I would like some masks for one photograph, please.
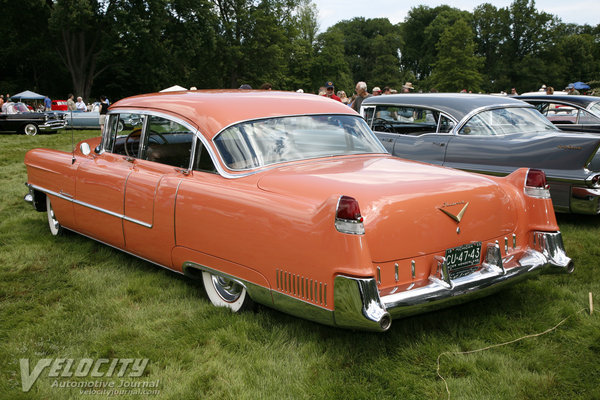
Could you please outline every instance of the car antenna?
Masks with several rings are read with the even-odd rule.
[[[76,160],[75,155],[74,134],[73,127],[73,110],[69,110],[70,114],[70,125],[72,144],[72,165],[74,164]]]

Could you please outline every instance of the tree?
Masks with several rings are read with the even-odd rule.
[[[48,21],[51,11],[52,2],[48,0],[33,0],[22,2],[7,0],[0,0],[0,24],[2,31],[2,46],[0,46],[0,86],[4,94],[8,93],[13,94],[27,89],[51,95],[58,94],[63,91],[60,83],[68,76],[66,72],[61,66],[61,61],[56,52],[49,32]]]
[[[401,50],[401,63],[403,68],[413,73],[419,79],[424,79],[428,77],[431,72],[432,66],[437,58],[437,51],[435,45],[439,40],[439,36],[427,35],[426,29],[435,19],[441,12],[452,10],[451,6],[441,6],[433,8],[425,6],[420,6],[411,8],[405,20],[400,26],[400,32],[403,43]]]
[[[462,89],[468,89],[474,92],[480,91],[480,87],[482,82],[482,77],[479,71],[483,63],[481,58],[475,55],[476,46],[473,39],[473,33],[469,25],[462,19],[456,22],[445,30],[436,46],[438,53],[438,58],[435,64],[430,78],[431,84],[441,91],[458,91]]]
[[[328,31],[319,35],[316,44],[316,55],[312,70],[312,89],[316,92],[318,88],[324,85],[326,81],[333,81],[337,89],[342,89],[348,92],[354,84],[352,78],[349,67],[344,56],[344,35],[339,29],[329,29]]]
[[[49,22],[50,29],[58,43],[56,50],[71,76],[74,92],[86,99],[88,98],[95,78],[106,66],[99,66],[97,62],[104,47],[105,12],[111,5],[110,0],[105,3],[100,0],[57,0],[52,4]]]

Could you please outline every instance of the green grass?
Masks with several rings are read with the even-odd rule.
[[[254,312],[235,314],[210,306],[200,284],[75,234],[55,238],[50,235],[44,213],[37,213],[24,201],[26,174],[23,159],[26,150],[36,147],[71,149],[70,131],[52,135],[0,135],[0,361],[0,399],[61,399],[80,398],[79,389],[53,388],[47,369],[27,393],[22,392],[19,359],[29,358],[33,366],[41,358],[94,358],[149,358],[149,363],[142,380],[159,380],[160,393],[149,398],[172,399],[347,399],[446,399],[444,382],[436,376],[436,359],[440,353],[473,350],[546,330],[570,315],[564,324],[549,334],[476,354],[442,356],[440,373],[447,379],[452,399],[600,399],[600,301],[594,314],[576,312],[588,306],[588,291],[600,298],[600,218],[562,215],[559,219],[567,251],[577,264],[573,275],[544,275],[475,302],[433,313],[395,321],[386,334],[354,332],[319,325],[263,307]],[[93,131],[75,132],[75,141],[97,134]],[[137,394],[117,398],[144,398]],[[118,382],[118,378],[104,378],[99,380]]]

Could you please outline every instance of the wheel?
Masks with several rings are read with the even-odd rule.
[[[46,207],[48,219],[49,227],[52,235],[54,236],[63,235],[64,229],[56,218],[51,204],[50,197],[46,194]]]
[[[32,123],[28,123],[30,124],[25,125],[24,129],[24,133],[29,136],[33,136],[37,134],[38,132],[38,126]]]
[[[226,307],[235,312],[251,307],[252,301],[248,295],[246,290],[240,283],[235,280],[218,275],[203,271],[202,276],[205,289],[208,296],[213,305],[220,307]]]

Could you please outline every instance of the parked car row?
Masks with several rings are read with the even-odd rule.
[[[363,101],[363,117],[339,102],[308,94],[258,91],[186,91],[137,96],[120,100],[110,108],[103,136],[81,141],[73,153],[47,149],[33,149],[25,156],[29,192],[24,199],[46,215],[52,235],[60,235],[66,228],[203,282],[211,303],[238,311],[256,302],[316,322],[345,328],[384,331],[390,328],[392,319],[451,305],[492,293],[507,285],[544,272],[571,272],[575,266],[565,252],[549,191],[571,198],[558,200],[557,206],[573,211],[590,211],[598,200],[579,199],[578,207],[573,206],[574,187],[595,194],[598,179],[584,168],[597,153],[600,137],[561,133],[531,106],[516,100],[469,96],[382,96]],[[488,173],[483,175],[440,166],[435,163]],[[547,187],[546,172],[552,184],[568,182],[569,187]],[[429,164],[394,157],[420,158]]]

